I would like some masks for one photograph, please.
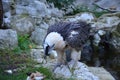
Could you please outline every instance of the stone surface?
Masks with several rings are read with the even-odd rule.
[[[116,16],[110,16],[112,17],[106,16],[100,16],[102,17],[98,18],[97,23],[96,21],[93,25],[92,23],[92,27],[95,27],[97,29],[95,30],[103,29],[107,29],[113,31],[118,25],[120,22],[120,18]],[[113,30],[112,30],[112,29],[113,29]]]
[[[48,5],[46,1],[31,0],[23,0],[21,1],[17,0],[16,3],[17,4],[16,7],[16,14],[29,14],[30,16],[39,18],[44,17],[62,17],[63,15],[63,11],[59,10],[53,6],[51,7],[52,6]]]
[[[61,66],[56,68],[54,71],[54,73],[56,78],[62,78],[60,77],[65,78],[69,78],[73,75],[72,74],[70,71],[67,66],[61,65]]]
[[[84,63],[78,62],[75,64],[74,61],[71,61],[67,64],[69,65],[62,65],[59,67],[57,67],[54,71],[55,76],[58,78],[60,78],[61,77],[66,79],[67,78],[72,78],[76,80],[98,80],[100,79],[96,76],[95,76],[90,72],[89,71],[87,67]]]
[[[82,13],[72,16],[66,18],[66,21],[70,21],[71,22],[76,21],[80,21],[80,20],[88,22],[94,21],[95,20],[95,16],[91,13],[87,12],[83,12],[85,13]]]
[[[90,67],[88,68],[90,71],[91,72],[96,76],[98,76],[100,80],[115,80],[113,76],[112,78],[112,75],[107,71],[103,68],[101,67]]]
[[[4,12],[8,12],[10,9],[10,4],[11,0],[2,0],[3,8]]]
[[[11,25],[12,29],[16,30],[19,34],[26,34],[31,33],[34,29],[34,22],[31,17],[30,17],[27,15],[17,15],[12,17],[11,18]]]
[[[11,49],[17,46],[18,42],[17,35],[16,31],[14,31],[10,29],[6,30],[0,30],[0,49],[7,49],[5,48],[10,49]]]
[[[97,3],[100,7],[111,10],[112,11],[120,11],[120,0],[101,0],[96,3],[96,5]]]
[[[31,36],[31,40],[38,45],[42,45],[43,43],[44,38],[46,34],[46,30],[45,29],[37,28],[36,27],[35,31],[33,31]]]
[[[39,63],[43,63],[45,61],[44,58],[44,51],[41,49],[31,49],[31,57],[36,61]]]
[[[33,49],[31,50],[31,54],[32,58],[43,66],[51,70],[56,78],[61,78],[61,77],[65,79],[72,78],[70,79],[79,80],[115,80],[110,73],[103,68],[101,67],[89,67],[83,63],[79,62],[78,61],[75,65],[73,60],[71,61],[66,65],[62,65],[55,68],[54,66],[55,66],[57,61],[56,59],[52,59],[48,57],[46,58],[48,59],[44,59],[44,54],[43,49],[39,49],[41,48],[37,49]],[[34,67],[38,67],[41,65],[37,65]],[[53,70],[54,68],[54,72]]]

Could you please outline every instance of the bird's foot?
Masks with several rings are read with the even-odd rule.
[[[65,63],[59,62],[55,65],[54,66],[53,71],[58,67],[60,67],[64,65],[68,66],[68,65],[67,61],[63,62]]]
[[[73,60],[72,60],[68,63],[70,64],[68,64],[70,69],[74,69],[76,67],[77,63],[77,61]]]

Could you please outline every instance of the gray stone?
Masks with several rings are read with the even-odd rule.
[[[47,30],[49,26],[47,23],[44,22],[40,24],[40,28]]]
[[[98,76],[100,80],[115,80],[113,76],[107,71],[103,68],[101,67],[88,67],[88,68],[90,71],[91,72],[96,76]]]
[[[16,30],[19,34],[26,34],[31,33],[34,29],[34,23],[32,19],[32,18],[27,15],[17,15],[12,17],[11,18],[11,25],[12,29]]]
[[[85,11],[83,10],[87,11],[87,10],[91,11],[95,10],[98,11],[102,11],[102,10],[98,8],[97,9],[95,5],[92,4],[96,2],[96,0],[75,0],[74,2],[73,0],[73,4],[69,5],[66,10],[66,14],[73,13],[74,13],[75,9],[77,12],[79,9],[79,13],[81,10]]]
[[[39,66],[37,67],[41,66],[41,65],[49,69],[52,71],[54,66],[55,66],[56,62],[57,62],[56,59],[50,58],[52,57],[47,57],[45,60],[44,55],[44,51],[41,47],[36,49],[31,49],[31,58],[36,61],[38,61],[36,62],[42,64],[40,65],[35,65],[37,66],[35,67]]]
[[[72,74],[67,66],[61,65],[61,66],[56,68],[54,71],[55,77],[58,78],[69,78],[73,75]]]
[[[63,11],[60,10],[54,7],[55,6],[51,7],[49,6],[46,1],[31,0],[30,1],[28,0],[24,1],[18,1],[16,7],[16,14],[28,14],[33,17],[39,18],[44,17],[62,17],[63,15]],[[27,4],[24,4],[25,3]]]
[[[45,29],[37,28],[36,27],[35,31],[33,31],[31,36],[31,40],[38,45],[42,45],[44,38],[47,32]]]
[[[64,15],[63,11],[62,11],[57,8],[53,7],[53,8],[48,9],[48,13],[53,17],[63,17],[63,13]]]
[[[3,8],[4,12],[6,12],[10,11],[10,2],[6,0],[2,0]]]
[[[79,62],[75,63],[72,59],[72,61],[67,64],[69,65],[61,65],[61,66],[56,68],[54,71],[55,77],[60,78],[61,77],[66,79],[71,78],[75,79],[76,80],[99,80],[99,78],[91,73],[88,69],[88,67],[83,63]]]
[[[80,20],[88,22],[90,23],[90,22],[95,20],[95,17],[92,13],[86,12],[82,13],[81,13],[74,16],[67,17],[66,20],[67,21],[73,22],[74,21],[82,21]]]
[[[77,0],[74,2],[74,6],[77,7],[85,7],[86,6],[90,8],[91,4],[92,6],[93,0]]]
[[[27,6],[31,4],[31,2],[32,4],[34,0],[15,0],[16,4],[18,5]]]
[[[28,7],[28,6],[16,5],[15,9],[16,8],[15,10],[16,14],[19,14],[17,15],[22,14],[28,14],[28,9],[27,11]],[[31,9],[32,11],[32,8]],[[33,12],[34,12],[34,11],[33,10]]]
[[[97,30],[103,29],[107,30],[114,31],[116,27],[117,27],[120,22],[120,18],[116,16],[103,16],[105,15],[101,16],[102,17],[98,18],[97,22],[93,22],[93,25],[92,23],[91,27],[96,29]]]
[[[41,49],[31,49],[31,55],[32,59],[38,62],[39,63],[43,63],[45,61],[44,58],[44,51]]]
[[[17,46],[18,42],[17,35],[16,31],[10,30],[12,29],[7,29],[9,30],[0,30],[0,49],[7,49],[5,48],[9,49],[12,49]]]
[[[99,34],[96,33],[94,36],[94,45],[98,46],[99,43],[101,39],[99,35]]]
[[[96,3],[96,4],[105,9],[107,9],[113,11],[120,11],[120,0],[101,0]]]
[[[7,12],[5,12],[4,15],[3,22],[4,20],[4,25],[7,25],[5,26],[10,27],[11,17],[11,12],[9,11]]]

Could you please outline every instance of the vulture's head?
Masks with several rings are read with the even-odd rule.
[[[45,56],[49,56],[51,51],[54,50],[58,51],[59,50],[63,50],[64,49],[66,45],[64,39],[63,41],[63,37],[58,33],[56,32],[52,32],[48,34],[45,38],[43,46],[44,47],[45,55]]]

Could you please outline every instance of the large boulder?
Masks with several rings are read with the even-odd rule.
[[[35,31],[33,31],[31,36],[31,40],[38,45],[42,45],[44,38],[47,32],[45,29],[37,28],[36,27]]]
[[[103,15],[96,20],[98,21],[93,23],[95,24],[92,24],[92,27],[95,27],[96,30],[104,29],[112,31],[117,27],[120,22],[120,18],[119,17],[112,15],[114,16],[106,16],[108,15],[105,16]]]
[[[98,0],[100,1],[96,2],[97,5],[105,9],[107,9],[113,11],[120,11],[120,0]]]
[[[63,78],[68,79],[66,78],[71,78],[77,80],[99,80],[99,78],[91,73],[88,68],[84,63],[78,62],[75,64],[74,61],[71,61],[67,64],[69,65],[61,65],[61,66],[56,68],[54,71],[55,76],[58,78],[62,77]]]
[[[88,67],[88,68],[90,71],[91,72],[95,75],[99,77],[100,80],[114,80],[116,79],[112,76],[111,75],[109,72],[102,67]]]
[[[77,62],[75,65],[75,63],[72,59],[70,62],[69,61],[67,65],[61,65],[57,67],[55,67],[57,61],[56,58],[46,57],[48,58],[44,59],[44,49],[43,51],[42,47],[37,48],[36,46],[36,49],[32,49],[31,52],[31,57],[36,61],[41,64],[41,65],[35,65],[35,67],[40,67],[42,65],[42,66],[47,68],[51,70],[53,73],[54,77],[59,78],[63,78],[65,80],[71,78],[69,79],[76,80],[115,80],[113,76],[107,71],[103,68],[101,67],[89,67],[85,64],[81,62]],[[56,52],[52,52],[51,54],[54,53],[52,54],[56,54]]]
[[[16,8],[16,14],[28,14],[33,17],[39,18],[44,17],[52,17],[50,16],[55,17],[62,17],[63,16],[63,12],[60,10],[59,10],[53,6],[51,7],[52,6],[48,5],[46,1],[31,0],[23,0],[21,1],[17,0],[16,3],[17,3]]]
[[[12,49],[17,46],[18,42],[17,36],[17,32],[10,29],[6,30],[0,30],[0,49]]]
[[[120,13],[114,13],[112,14],[105,14],[98,18],[96,22],[92,22],[91,26],[93,31],[94,31],[98,32],[95,34],[95,42],[98,42],[99,43],[101,39],[100,40],[100,36],[106,35],[107,31],[108,32],[112,33],[112,40],[108,41],[115,47],[115,50],[116,48],[119,53],[120,51],[120,41],[119,43],[120,39],[119,37],[120,35],[120,27],[119,29],[120,25],[120,15],[119,17]]]
[[[94,14],[87,12],[82,12],[84,13],[80,13],[73,16],[66,17],[65,21],[71,21],[69,22],[80,21],[85,21],[91,23],[89,22],[95,21],[96,18]]]
[[[32,18],[27,15],[15,15],[17,16],[12,16],[11,19],[11,25],[12,29],[16,30],[19,34],[26,34],[31,33],[34,29],[34,22]]]
[[[43,63],[45,61],[44,58],[44,51],[41,49],[31,49],[31,55],[32,59],[33,59],[39,63]]]

